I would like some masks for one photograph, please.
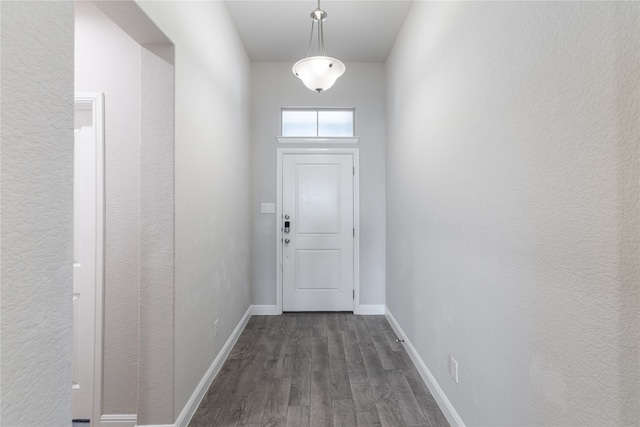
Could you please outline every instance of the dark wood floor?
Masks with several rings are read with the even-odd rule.
[[[191,421],[190,427],[232,426],[236,427],[371,426],[423,426],[434,427],[449,425],[401,344],[395,343],[396,337],[384,316],[357,316],[345,313],[292,313],[279,316],[252,316],[246,327]]]

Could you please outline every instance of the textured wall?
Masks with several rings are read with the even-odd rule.
[[[175,45],[176,98],[175,145],[175,260],[175,415],[179,414],[228,338],[250,305],[250,232],[249,209],[250,174],[249,113],[249,84],[250,64],[224,4],[220,2],[139,2],[140,6]],[[219,318],[219,336],[214,338],[214,321]]]
[[[140,46],[90,2],[76,2],[75,90],[81,92],[105,92],[105,207],[105,272],[104,297],[103,411],[107,414],[135,414],[137,409],[138,343],[138,310],[140,271]]]
[[[174,378],[173,374],[174,358],[174,145],[174,72],[172,65],[145,48],[141,48],[141,93],[140,226],[141,241],[139,362],[138,383],[138,404],[137,425],[152,425],[171,424],[174,420]],[[173,56],[173,47],[155,45],[154,50],[168,51],[167,56]]]
[[[1,147],[0,201],[1,207],[0,252],[1,329],[0,373],[2,380],[0,395],[0,421],[3,426],[68,426],[71,419],[72,245],[73,185],[73,2],[4,2],[0,4],[1,79],[0,88]]]
[[[638,333],[640,133],[639,129],[640,23],[638,3],[533,2],[529,3],[457,3],[415,2],[388,62],[387,236],[387,304],[465,423],[469,425],[536,425],[591,426],[636,425],[640,418]],[[450,353],[459,361],[459,384],[454,383],[447,372]]]
[[[361,137],[359,144],[339,144],[344,148],[358,148],[360,152],[360,304],[384,304],[385,274],[385,124],[384,64],[375,63],[346,63],[347,70],[332,89],[320,94],[309,91],[291,71],[291,63],[252,63],[252,190],[251,211],[253,225],[252,246],[252,304],[276,305],[276,214],[260,214],[260,202],[276,203],[276,149],[283,148],[311,147],[309,144],[278,144],[275,137],[280,135],[280,108],[300,106],[356,107],[356,134]],[[313,144],[314,148],[330,146]]]

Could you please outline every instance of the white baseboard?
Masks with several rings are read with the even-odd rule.
[[[404,339],[404,344],[408,354],[416,367],[422,378],[425,382],[451,426],[465,427],[465,424],[426,365],[409,340],[391,312],[385,306],[386,316],[390,324],[399,338]]]
[[[356,306],[355,315],[385,315],[385,305],[358,305]]]
[[[276,305],[252,305],[251,308],[251,314],[254,315],[278,315],[282,314],[282,310],[281,312]]]
[[[174,425],[176,427],[186,427],[190,421],[205,395],[219,371],[245,327],[252,313],[252,307],[250,306],[215,359],[214,360],[178,417]]]
[[[104,414],[100,416],[99,425],[101,427],[134,427],[137,422],[137,414]]]

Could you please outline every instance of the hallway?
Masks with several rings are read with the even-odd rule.
[[[301,84],[290,68],[307,49],[309,14],[316,1],[52,1],[40,2],[0,1],[0,224],[1,427],[69,426],[70,420],[90,418],[94,427],[185,427],[192,425],[303,425],[304,420],[320,424],[444,425],[443,415],[430,411],[436,401],[451,426],[637,426],[640,410],[640,2],[410,2],[385,52],[379,58],[343,55],[335,47],[365,36],[361,47],[375,46],[389,15],[374,26],[368,9],[402,1],[321,0],[330,16],[327,45],[348,70],[331,89],[318,95]],[[281,250],[285,235],[278,213],[283,199],[277,161],[279,150],[358,149],[357,186],[360,196],[352,234],[360,254],[354,257],[353,311],[359,315],[386,316],[434,398],[421,385],[382,317],[284,314]],[[82,91],[104,96],[104,176],[104,196],[96,211],[104,212],[104,226],[94,228],[104,239],[103,272],[91,276],[104,283],[97,291],[95,337],[84,341],[93,351],[93,386],[87,386],[87,417],[73,416],[74,367],[75,307],[85,301],[72,288],[77,257],[74,215],[74,97]],[[282,138],[281,111],[292,108],[355,110],[355,142],[311,137],[294,142]],[[266,56],[246,42],[247,32],[260,42],[274,35],[282,56]]]
[[[253,316],[246,327],[191,421],[190,427],[233,426],[420,426],[437,427],[449,425],[404,349],[395,341],[396,336],[384,316],[355,316],[349,313],[288,313],[281,316]]]

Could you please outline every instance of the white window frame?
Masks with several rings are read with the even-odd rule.
[[[353,111],[353,128],[354,136],[348,137],[320,137],[318,136],[302,137],[276,136],[278,143],[336,143],[340,144],[347,143],[349,144],[358,143],[360,138],[355,136],[356,128],[356,107],[281,107],[279,114],[280,132],[282,132],[282,113],[285,111],[312,111],[316,112],[325,111]]]

